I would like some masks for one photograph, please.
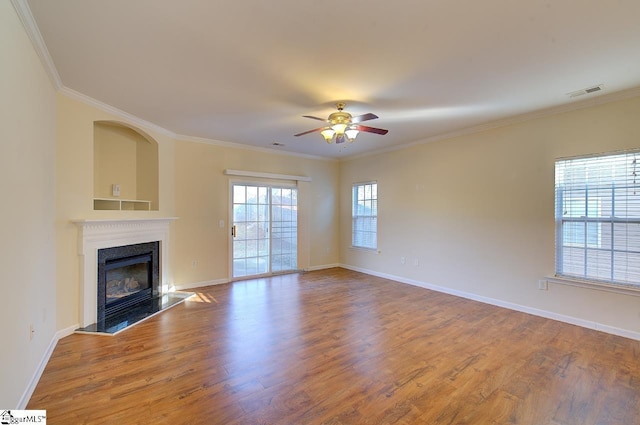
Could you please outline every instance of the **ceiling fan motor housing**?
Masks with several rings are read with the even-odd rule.
[[[348,112],[339,111],[333,113],[329,115],[328,121],[329,121],[331,125],[340,124],[345,124],[347,125],[351,123],[352,116]]]

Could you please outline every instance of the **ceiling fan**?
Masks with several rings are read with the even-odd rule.
[[[304,117],[326,122],[326,126],[303,132],[294,136],[300,136],[315,132],[320,132],[327,143],[331,143],[335,140],[336,143],[343,143],[346,141],[353,142],[357,136],[359,132],[366,132],[384,135],[388,133],[388,130],[361,125],[358,123],[378,118],[378,116],[372,113],[369,113],[353,117],[350,113],[344,111],[345,103],[339,101],[336,105],[338,111],[333,113],[326,119],[305,115]]]

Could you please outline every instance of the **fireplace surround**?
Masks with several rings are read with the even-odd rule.
[[[99,322],[98,311],[98,297],[99,251],[116,247],[123,247],[140,244],[157,243],[157,280],[155,292],[156,298],[161,298],[169,293],[170,270],[168,261],[169,255],[169,234],[170,224],[177,218],[153,218],[151,219],[89,220],[74,220],[73,222],[78,228],[78,250],[80,266],[79,311],[80,328],[86,328]],[[135,253],[131,256],[139,255],[142,253]]]

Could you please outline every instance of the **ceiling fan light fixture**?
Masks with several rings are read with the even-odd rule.
[[[333,137],[336,132],[331,128],[329,128],[322,131],[321,134],[327,143],[331,144],[333,140]]]
[[[331,126],[331,128],[335,131],[335,133],[339,135],[344,134],[347,127],[347,124],[343,123],[337,123]]]
[[[327,126],[321,127],[295,134],[295,136],[302,136],[311,133],[320,132],[325,141],[329,144],[335,143],[340,145],[347,140],[353,143],[360,132],[365,132],[383,135],[387,134],[388,130],[361,125],[360,122],[376,119],[379,117],[372,113],[363,114],[355,117],[343,110],[345,105],[342,101],[336,104],[338,111],[330,114],[327,119],[320,118],[315,116],[305,115],[303,117],[325,122]]]
[[[356,138],[359,132],[357,129],[353,128],[350,128],[344,132],[349,142],[353,142]]]

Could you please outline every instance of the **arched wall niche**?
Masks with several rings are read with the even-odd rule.
[[[159,178],[158,143],[147,133],[128,124],[116,121],[94,121],[94,210],[158,210],[159,204]]]

